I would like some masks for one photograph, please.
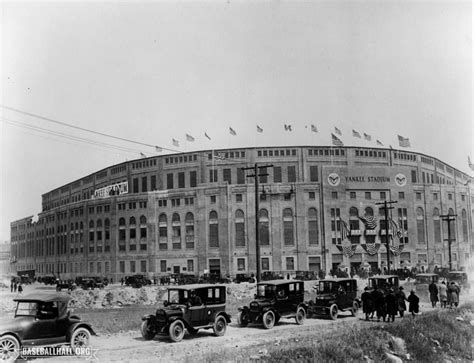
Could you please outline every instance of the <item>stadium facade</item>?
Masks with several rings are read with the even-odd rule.
[[[433,157],[409,151],[379,148],[294,146],[290,147],[263,147],[200,151],[144,158],[111,166],[42,195],[42,212],[36,217],[30,216],[11,223],[12,271],[35,270],[38,276],[55,274],[65,278],[87,275],[104,275],[116,281],[125,275],[143,273],[152,276],[181,272],[197,274],[212,272],[231,275],[256,272],[256,194],[259,200],[258,220],[261,270],[292,272],[299,270],[328,271],[337,266],[357,267],[361,265],[383,268],[387,264],[386,227],[390,238],[390,267],[414,266],[424,269],[448,266],[450,259],[454,268],[462,268],[474,252],[472,215],[474,196],[471,177]],[[260,169],[258,194],[253,179],[242,168],[252,166],[269,166]],[[379,202],[394,200],[387,219]],[[452,243],[448,242],[448,222],[443,219],[446,214],[455,216],[450,224]]]

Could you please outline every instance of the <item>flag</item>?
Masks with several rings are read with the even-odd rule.
[[[402,136],[398,135],[399,146],[404,147],[410,147],[410,143],[409,138],[406,138]]]
[[[360,133],[353,129],[352,132],[353,137],[361,138],[361,137]]]
[[[188,134],[186,134],[186,140],[190,142],[194,142],[195,140],[196,139],[192,136]]]
[[[382,146],[383,146],[383,143],[377,139],[377,141],[376,139],[377,145]]]
[[[335,146],[344,146],[343,142],[336,136],[335,135],[331,133],[332,139],[332,144]]]
[[[140,155],[142,158],[146,158],[147,157],[144,153],[140,152]]]
[[[368,254],[373,256],[373,255],[377,254],[378,251],[380,247],[380,244],[374,243],[366,243],[365,245],[363,244],[362,246],[366,251]]]
[[[369,230],[374,230],[377,226],[377,221],[375,217],[373,216],[366,216],[364,217],[359,217],[359,219],[363,222],[366,229]]]
[[[221,152],[214,152],[213,154],[213,158],[217,160],[225,160],[225,154]]]
[[[365,140],[369,141],[373,140],[372,139],[371,135],[370,135],[366,133],[364,133],[364,136]]]
[[[391,218],[389,220],[389,225],[392,230],[392,236],[394,236],[396,234],[399,239],[401,239],[403,235],[401,230],[396,222]]]
[[[237,133],[236,132],[232,127],[229,127],[229,131],[231,135],[236,136]]]
[[[256,128],[257,126],[257,132],[262,133],[263,131],[263,129],[259,126],[257,124]]]
[[[285,131],[292,131],[292,125],[288,124],[289,125],[285,124],[284,125]]]
[[[403,250],[404,246],[405,245],[401,244],[397,243],[399,244],[390,244],[389,247],[390,250],[394,256],[399,256]]]
[[[172,141],[173,146],[179,147],[179,141],[173,138]]]
[[[342,136],[342,132],[336,127],[334,129],[336,134],[339,134],[337,135]]]
[[[357,247],[357,245],[351,245],[347,246],[342,246],[342,252],[345,256],[350,258],[351,257],[355,254],[355,251]]]
[[[207,139],[211,140],[211,139],[207,133],[205,132],[204,131],[204,135]]]
[[[318,132],[317,127],[316,126],[312,124],[311,127],[311,131],[314,132]]]
[[[342,241],[346,239],[346,238],[351,236],[351,233],[349,228],[347,224],[344,220],[340,219],[341,227],[341,239]]]
[[[473,165],[469,156],[468,157],[468,164],[471,170],[474,171],[474,163]]]
[[[155,151],[158,152],[158,153],[163,151],[163,149],[161,147],[155,146]]]

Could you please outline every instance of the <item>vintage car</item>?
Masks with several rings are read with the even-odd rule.
[[[140,288],[147,285],[151,285],[152,281],[145,276],[146,275],[137,274],[136,275],[128,276],[125,277],[125,285],[127,286],[131,286],[135,288]]]
[[[466,272],[464,271],[451,271],[447,273],[447,277],[446,278],[448,282],[449,283],[454,282],[458,284],[461,288],[466,288],[466,289],[470,288],[470,284],[468,280],[468,276]]]
[[[316,272],[314,271],[296,271],[295,278],[297,280],[308,281],[313,280],[317,280],[318,278],[318,276]]]
[[[255,283],[256,281],[256,280],[253,274],[247,274],[241,273],[243,274],[236,274],[236,278],[234,280],[235,283],[247,282],[251,283]]]
[[[226,287],[221,285],[207,285],[193,284],[170,287],[167,292],[167,297],[162,308],[158,308],[155,315],[147,315],[142,318],[141,332],[144,339],[149,340],[153,339],[156,334],[168,335],[173,342],[178,342],[183,339],[186,330],[191,334],[197,334],[200,329],[213,329],[215,336],[221,336],[225,334],[227,326],[231,321],[230,315],[226,313]]]
[[[71,298],[67,294],[54,293],[42,294],[36,293],[16,298],[14,300],[17,304],[13,318],[2,318],[0,322],[0,360],[5,361],[13,360],[18,357],[19,349],[24,346],[38,346],[58,344],[69,344],[73,347],[86,347],[90,345],[90,339],[91,335],[96,335],[90,324],[81,320],[78,316],[71,315],[68,309],[68,303]]]
[[[375,287],[378,289],[382,290],[385,296],[387,294],[389,289],[392,288],[396,290],[398,289],[399,285],[399,277],[396,275],[374,275],[376,276],[369,277],[367,286],[371,292]]]
[[[297,324],[300,325],[304,323],[307,313],[307,306],[304,302],[304,285],[303,281],[293,280],[271,280],[269,281],[261,282],[257,284],[257,292],[253,301],[248,306],[240,307],[237,319],[240,326],[246,326],[250,323],[261,323],[267,329],[271,329],[282,318],[295,318]]]
[[[77,285],[74,280],[70,279],[68,280],[57,280],[56,285],[56,291],[60,292],[63,289],[65,289],[69,291],[75,290],[77,287]]]
[[[274,271],[263,271],[261,274],[261,280],[263,281],[267,281],[280,279],[284,279],[283,273],[282,275],[281,273]]]
[[[415,277],[414,286],[417,292],[424,293],[428,292],[429,288],[429,286],[432,282],[436,284],[438,284],[439,280],[439,275],[434,273],[420,273],[415,275]]]
[[[308,304],[308,311],[310,315],[324,316],[328,316],[333,320],[337,319],[339,311],[350,311],[353,316],[356,316],[361,303],[357,296],[358,291],[356,279],[346,278],[334,278],[328,279],[320,280],[317,289],[318,293],[314,301],[312,299]]]

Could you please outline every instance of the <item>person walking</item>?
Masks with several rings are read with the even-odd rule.
[[[458,306],[459,302],[459,295],[460,289],[458,285],[454,282],[451,282],[451,307],[453,304],[456,308]]]
[[[23,290],[23,289],[21,282],[18,286],[18,293],[21,294],[22,294]]]
[[[442,308],[446,308],[447,306],[447,299],[448,301],[447,292],[447,287],[445,281],[442,281],[438,288],[438,291],[440,303]]]
[[[121,281],[121,286],[125,285],[124,284],[124,279],[122,276]]]
[[[386,311],[388,316],[387,321],[390,322],[390,319],[393,323],[398,310],[397,307],[397,300],[395,296],[393,288],[390,288],[388,293],[385,297]]]
[[[14,291],[16,294],[17,290],[17,283],[15,280],[14,285]]]
[[[416,295],[414,290],[411,290],[408,299],[407,299],[409,303],[409,312],[411,312],[413,317],[417,314],[419,313],[419,297]]]
[[[11,281],[11,286],[10,284],[11,292],[12,294],[13,291],[14,283],[12,279]]]
[[[438,289],[434,281],[432,281],[429,285],[428,290],[429,288],[430,300],[433,308],[435,308],[438,301],[439,301],[438,296]]]
[[[365,287],[364,291],[361,296],[361,297],[363,312],[365,315],[367,321],[369,320],[369,316],[372,314],[373,310],[373,299],[368,287]]]
[[[377,322],[378,320],[379,322],[381,317],[385,323],[386,318],[385,299],[383,292],[380,289],[374,288],[374,290],[372,293],[374,305],[374,310],[376,311],[377,315]]]
[[[403,290],[404,290],[403,286],[400,286],[399,289],[395,295],[397,300],[397,307],[400,317],[404,317],[404,313],[407,309],[405,301],[407,301],[406,295]]]

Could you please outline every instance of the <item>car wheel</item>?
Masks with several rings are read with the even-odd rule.
[[[262,319],[264,327],[267,329],[272,329],[275,324],[275,315],[273,311],[270,310],[265,313],[264,314]]]
[[[174,342],[178,342],[182,340],[184,336],[185,332],[184,324],[180,320],[176,320],[170,325],[169,329],[169,333],[170,339]]]
[[[146,340],[152,340],[156,334],[148,320],[144,320],[141,325],[141,329],[142,337]]]
[[[217,317],[214,323],[214,327],[213,328],[215,336],[222,336],[224,335],[226,331],[227,323],[225,317],[221,315]]]
[[[306,310],[302,307],[301,306],[297,308],[297,310],[295,320],[296,320],[296,324],[301,325],[303,324],[306,319]]]
[[[352,306],[351,311],[352,316],[356,316],[358,312],[359,308],[359,305],[357,301],[354,301]]]
[[[332,320],[336,320],[338,315],[338,309],[336,304],[334,304],[330,306],[329,313],[330,317]]]
[[[19,354],[20,344],[18,340],[14,336],[10,335],[5,335],[0,338],[0,361],[14,361],[18,358]]]
[[[73,333],[70,340],[70,343],[73,348],[80,347],[88,347],[90,344],[90,340],[91,336],[90,332],[86,328],[80,327],[73,332]]]
[[[237,322],[239,325],[240,326],[245,327],[247,326],[249,322],[248,315],[246,312],[240,311],[237,316]]]

